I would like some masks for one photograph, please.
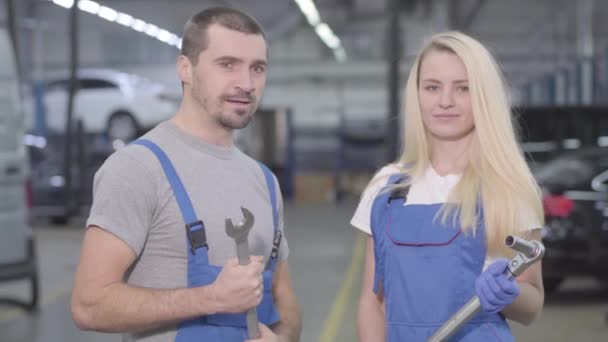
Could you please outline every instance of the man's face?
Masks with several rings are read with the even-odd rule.
[[[217,25],[211,25],[207,31],[208,46],[199,55],[197,64],[192,66],[190,91],[193,99],[203,107],[205,113],[222,126],[228,129],[240,129],[246,127],[256,110],[262,95],[266,79],[267,57],[267,47],[263,36],[256,34],[246,34]]]

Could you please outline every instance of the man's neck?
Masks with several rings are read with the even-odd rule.
[[[174,124],[182,130],[208,143],[220,146],[228,147],[233,145],[233,141],[232,132],[217,124],[208,113],[204,112],[204,109],[199,106],[195,106],[184,101],[183,101],[177,113],[171,120]]]

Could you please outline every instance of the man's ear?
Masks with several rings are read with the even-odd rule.
[[[187,56],[181,55],[177,58],[177,62],[176,65],[178,74],[181,81],[185,84],[191,84],[192,72],[192,65],[190,61]]]

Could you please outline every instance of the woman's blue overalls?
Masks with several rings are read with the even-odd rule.
[[[159,160],[172,189],[186,225],[188,265],[187,279],[188,287],[196,287],[208,285],[214,282],[222,268],[208,264],[208,246],[206,242],[204,223],[196,215],[189,197],[173,165],[162,149],[154,143],[145,139],[140,139],[130,143],[144,146],[151,150]],[[181,323],[176,338],[176,342],[241,342],[249,338],[247,334],[245,313],[239,314],[217,314],[199,317]],[[278,230],[275,185],[272,173],[267,167],[260,163],[265,177],[272,205],[274,228],[273,248],[266,269],[263,273],[264,287],[263,299],[257,308],[258,321],[268,326],[279,322],[279,315],[274,304],[272,293],[272,280],[282,233]]]
[[[375,199],[372,207],[371,222],[375,259],[374,292],[383,291],[385,300],[386,326],[386,335],[389,342],[406,341],[410,342],[425,341],[464,304],[475,294],[474,285],[476,278],[481,274],[486,254],[485,229],[482,222],[478,227],[475,235],[462,233],[460,229],[452,224],[452,220],[448,219],[445,225],[441,224],[441,215],[436,216],[442,204],[411,204],[404,206],[408,189],[404,189],[399,195],[397,191],[383,191]],[[450,341],[503,341],[514,341],[510,328],[501,314],[487,314],[482,312],[477,315],[451,338]],[[404,175],[397,175],[390,178],[388,184],[394,184],[405,180]]]

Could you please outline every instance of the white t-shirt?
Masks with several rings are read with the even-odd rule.
[[[443,176],[439,175],[430,165],[422,177],[413,180],[404,205],[421,204],[435,204],[447,202],[448,196],[451,191],[461,178],[461,174],[450,174]],[[399,168],[392,164],[386,166],[381,169],[363,193],[357,208],[350,222],[356,228],[370,235],[371,235],[371,222],[370,224],[372,206],[376,197],[385,185],[389,176],[400,172]],[[537,224],[530,224],[527,229],[535,229],[540,226]],[[488,266],[494,259],[486,259],[484,268]],[[373,182],[377,179],[387,179],[383,181]]]
[[[403,205],[445,203],[450,192],[460,179],[461,174],[449,174],[445,176],[441,176],[430,166],[423,176],[413,180],[406,201]],[[392,164],[382,168],[378,173],[362,195],[360,202],[351,220],[351,225],[370,235],[371,235],[371,225],[370,221],[373,202],[388,180],[388,176],[400,172],[399,168]],[[384,181],[373,182],[377,179],[387,179]]]

